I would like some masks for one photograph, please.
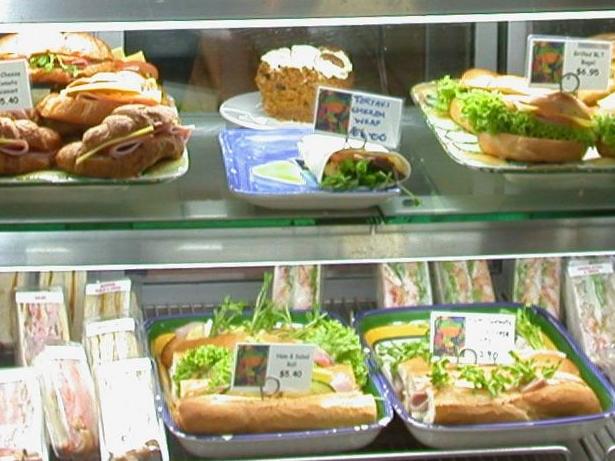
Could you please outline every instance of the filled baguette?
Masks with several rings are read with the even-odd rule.
[[[533,363],[536,368],[551,366],[559,366],[549,379],[538,374],[531,381],[517,386],[512,385],[495,396],[486,389],[476,389],[473,383],[467,379],[465,369],[487,377],[495,373],[508,373],[501,368],[489,366],[466,368],[449,364],[447,370],[450,375],[450,382],[442,386],[432,384],[428,376],[432,367],[419,358],[412,359],[399,365],[398,372],[402,385],[402,393],[408,411],[416,418],[426,423],[445,424],[482,424],[517,421],[528,421],[568,416],[576,416],[601,412],[600,404],[594,392],[580,377],[577,368],[568,360],[555,357],[550,360],[544,357],[533,357]]]
[[[270,398],[250,397],[218,394],[193,397],[180,400],[177,409],[178,422],[184,431],[200,434],[207,433],[218,434],[255,433],[347,427],[371,423],[376,419],[377,409],[374,396],[359,392],[348,392],[306,396],[295,398]]]
[[[362,390],[368,382],[367,368],[359,339],[354,330],[316,310],[305,314],[310,321],[304,324],[297,322],[287,307],[278,305],[269,298],[271,277],[268,273],[251,315],[244,311],[245,305],[227,298],[210,319],[195,319],[172,332],[161,334],[151,340],[150,348],[159,367],[161,387],[176,424],[182,431],[193,434],[232,434],[325,429],[376,423],[378,412],[374,396]],[[235,357],[238,344],[259,347],[299,347],[308,348],[310,362],[304,363],[310,371],[310,377],[300,385],[285,384],[280,373],[271,371],[268,365],[269,355],[264,359],[259,355]],[[274,377],[278,384],[277,389],[264,391],[266,382]],[[233,379],[233,369],[240,378]]]

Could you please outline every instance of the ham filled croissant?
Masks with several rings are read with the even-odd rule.
[[[58,166],[65,171],[82,176],[105,178],[127,178],[137,176],[160,161],[166,159],[171,160],[180,158],[191,133],[191,128],[180,125],[176,111],[172,108],[160,105],[152,106],[135,104],[122,106],[116,109],[97,126],[90,128],[85,132],[81,141],[66,145],[58,153],[56,160]]]
[[[8,113],[0,113],[0,174],[5,175],[22,174],[50,168],[57,151],[62,143],[60,135],[52,129],[41,127],[34,122],[25,118],[21,118]]]

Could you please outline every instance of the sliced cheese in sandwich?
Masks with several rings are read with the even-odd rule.
[[[86,77],[78,79],[68,85],[61,93],[66,96],[70,96],[74,97],[81,96],[96,99],[109,99],[129,103],[140,103],[152,105],[160,104],[162,100],[162,93],[154,78],[146,78],[135,72],[131,71],[120,71],[118,72],[104,72],[96,74],[91,77]]]

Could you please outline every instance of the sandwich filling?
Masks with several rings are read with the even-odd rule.
[[[87,131],[83,138],[83,146],[74,164],[78,165],[97,155],[107,155],[115,159],[121,159],[137,151],[145,142],[158,136],[167,135],[177,137],[185,144],[190,137],[193,127],[180,125],[176,116],[171,109],[164,106],[151,107],[140,105],[127,105],[116,109],[113,114],[105,119],[102,124]]]
[[[171,383],[171,393],[175,399],[214,394],[239,394],[230,388],[235,344],[241,343],[278,343],[313,344],[317,347],[314,352],[312,382],[308,392],[278,392],[275,397],[299,397],[307,395],[354,392],[359,391],[367,382],[367,370],[358,336],[352,329],[315,311],[309,313],[309,322],[305,325],[293,323],[288,308],[279,306],[267,297],[271,281],[269,273],[259,295],[251,318],[244,315],[245,304],[226,299],[216,310],[212,319],[205,323],[192,323],[176,332],[172,341],[162,348],[159,358],[162,364],[167,367]],[[256,397],[255,393],[241,391],[241,395]]]
[[[6,117],[0,117],[0,153],[13,157],[17,157],[29,154],[51,154],[56,152],[59,148],[61,144],[61,138],[56,132],[48,128],[40,127],[35,123],[26,119],[20,119],[16,120]]]
[[[357,188],[382,189],[394,186],[407,177],[405,166],[398,162],[394,155],[380,152],[371,152],[360,149],[347,148],[338,151],[331,155],[325,167],[321,183],[322,187],[340,191],[352,190]]]
[[[162,103],[162,93],[154,78],[145,78],[136,72],[128,71],[122,71],[118,72],[102,72],[90,77],[85,77],[75,80],[66,87],[60,94],[77,98],[84,98],[96,100],[107,100],[127,104],[143,104],[152,106]]]
[[[492,423],[508,421],[520,421],[586,414],[599,412],[601,408],[598,398],[582,378],[576,366],[564,353],[550,348],[539,327],[532,324],[526,312],[521,310],[517,314],[517,327],[516,350],[510,353],[510,360],[504,364],[473,364],[455,363],[449,359],[432,357],[429,346],[428,331],[425,337],[385,342],[376,345],[377,360],[399,395],[406,409],[413,418],[424,423],[453,424]],[[544,395],[557,395],[557,405],[551,406]]]

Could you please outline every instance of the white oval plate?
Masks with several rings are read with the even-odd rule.
[[[308,128],[313,125],[307,123],[288,121],[283,121],[270,117],[264,112],[261,101],[261,97],[259,92],[251,92],[235,96],[225,101],[220,107],[219,112],[224,119],[239,126],[257,130],[268,130],[284,128]]]

